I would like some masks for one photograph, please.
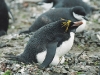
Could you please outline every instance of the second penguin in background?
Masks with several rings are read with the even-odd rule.
[[[52,22],[54,22],[62,18],[65,19],[69,19],[74,22],[78,21],[82,21],[84,23],[82,25],[77,28],[76,32],[80,32],[84,30],[86,25],[86,20],[87,20],[86,16],[86,12],[84,8],[80,6],[75,6],[77,7],[69,8],[58,8],[49,10],[49,11],[42,14],[37,18],[33,24],[34,25],[30,25],[32,26],[27,30],[20,32],[20,34],[24,33],[28,33],[33,32],[37,30],[43,26],[48,24]]]

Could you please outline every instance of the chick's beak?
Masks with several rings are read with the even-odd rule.
[[[79,26],[83,24],[83,22],[81,21],[76,21],[78,22],[74,22],[73,26]]]

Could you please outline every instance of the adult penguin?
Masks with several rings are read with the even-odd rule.
[[[38,63],[42,64],[40,66],[40,68],[44,68],[43,69],[49,66],[49,64],[53,65],[57,65],[60,61],[60,56],[61,57],[63,58],[61,61],[62,63],[64,62],[64,58],[65,57],[63,57],[71,48],[73,44],[75,32],[76,28],[82,24],[83,22],[81,21],[73,22],[70,20],[60,20],[50,23],[49,24],[44,26],[37,30],[33,36],[32,36],[27,44],[23,53],[17,56],[5,56],[13,60],[15,60],[26,63],[31,63],[36,62],[34,63]]]
[[[43,0],[44,3],[53,3],[53,6],[51,7],[56,8],[68,7],[66,8],[70,7],[81,6],[85,9],[87,15],[88,14],[89,14],[94,10],[96,9],[82,0]]]
[[[87,20],[86,17],[86,12],[84,8],[80,6],[75,6],[77,7],[67,8],[60,8],[52,9],[42,14],[37,18],[33,24],[34,25],[30,25],[32,26],[27,30],[23,31],[20,32],[20,34],[24,33],[28,33],[33,32],[37,30],[43,26],[47,24],[58,20],[62,18],[65,19],[69,19],[73,21],[73,22],[81,20],[82,22],[83,20],[83,24],[77,28],[76,32],[80,32],[84,30],[85,29],[86,21]]]
[[[10,10],[5,2],[5,0],[0,0],[0,36],[7,34],[8,27],[9,23],[9,17],[8,13],[11,14],[10,18],[12,15],[12,14]]]

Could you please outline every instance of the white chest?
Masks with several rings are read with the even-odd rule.
[[[86,25],[86,20],[83,18],[84,16],[76,14],[73,12],[73,16],[78,20],[82,21],[83,23],[83,24],[79,26],[76,30],[76,32],[81,32],[85,29]]]
[[[73,44],[74,39],[74,35],[76,35],[72,32],[71,31],[70,36],[69,40],[68,40],[64,42],[58,47],[57,46],[56,53],[52,62],[51,61],[51,65],[56,65],[60,62],[60,58],[58,57],[64,56],[71,48]],[[38,62],[41,63],[43,62],[47,53],[47,51],[43,51],[45,52],[38,53],[36,57]],[[61,63],[64,63],[65,58],[63,57],[61,61]]]
[[[73,44],[74,40],[74,35],[76,35],[72,32],[70,32],[70,36],[69,40],[64,41],[59,47],[57,47],[56,51],[56,55],[61,56],[62,56],[68,52],[71,48]]]
[[[85,30],[86,24],[86,20],[82,20],[83,24],[79,26],[76,30],[76,32],[81,32]]]

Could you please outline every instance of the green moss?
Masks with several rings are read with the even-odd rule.
[[[64,65],[67,65],[68,63],[69,62],[64,62]]]
[[[98,23],[98,20],[97,19],[93,19],[93,22]]]
[[[83,74],[82,73],[82,72],[77,72],[77,75]]]
[[[23,14],[22,18],[26,18],[28,16],[24,15]]]
[[[8,70],[2,75],[12,75],[10,70]]]
[[[100,62],[98,61],[94,62],[95,67],[96,66],[99,65]]]

